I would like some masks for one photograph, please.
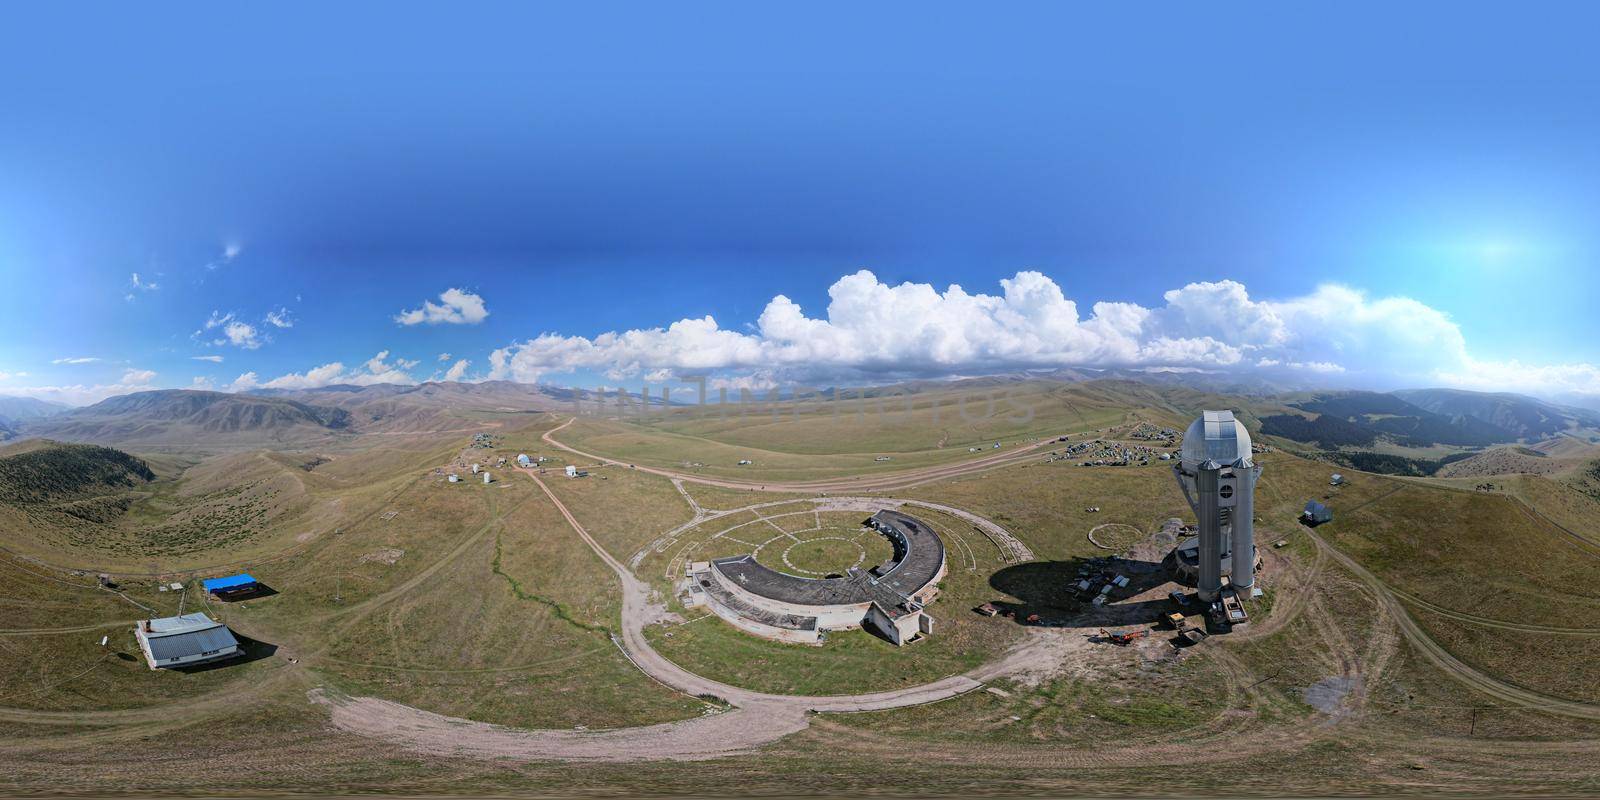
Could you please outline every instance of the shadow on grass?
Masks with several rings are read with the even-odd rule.
[[[231,603],[270,597],[280,593],[264,583],[256,583],[251,590],[247,591],[212,595],[219,601]]]
[[[256,640],[235,633],[235,638],[239,641],[240,655],[228,659],[201,664],[173,668],[172,671],[186,673],[197,673],[234,667],[273,656],[278,649],[277,645]]]
[[[1008,596],[988,603],[1003,616],[1009,617],[1018,624],[1045,625],[1064,625],[1082,618],[1084,612],[1091,610],[1092,595],[1080,595],[1076,588],[1081,581],[1088,580],[1093,593],[1119,575],[1128,579],[1126,587],[1113,587],[1107,598],[1124,615],[1158,617],[1171,603],[1164,597],[1131,604],[1123,601],[1171,580],[1167,562],[1155,562],[1107,556],[1059,561],[1037,561],[1005,567],[990,576],[990,587]]]

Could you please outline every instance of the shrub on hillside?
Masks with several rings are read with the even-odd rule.
[[[1372,430],[1328,414],[1322,414],[1310,419],[1296,415],[1275,415],[1262,418],[1261,433],[1268,435],[1279,436],[1301,442],[1313,442],[1325,449],[1334,449],[1345,446],[1369,446],[1375,441],[1376,435]]]
[[[0,503],[42,503],[81,498],[154,480],[155,475],[144,460],[118,450],[101,446],[72,444],[52,446],[11,456],[0,458]]]

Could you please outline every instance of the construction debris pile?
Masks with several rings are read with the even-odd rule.
[[[1164,442],[1169,446],[1175,445],[1179,432],[1170,428],[1161,428],[1149,423],[1141,422],[1130,431],[1128,436],[1133,439]]]
[[[1117,589],[1129,586],[1130,578],[1113,570],[1114,559],[1098,557],[1086,560],[1078,569],[1076,582],[1072,585],[1072,595],[1080,601],[1088,602],[1095,606],[1104,605],[1109,595]]]
[[[1113,466],[1146,465],[1155,460],[1171,460],[1172,454],[1147,445],[1134,445],[1097,439],[1072,444],[1062,450],[1052,451],[1046,456],[1045,463],[1057,461],[1076,461],[1079,466]]]

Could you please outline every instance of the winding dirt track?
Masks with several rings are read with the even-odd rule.
[[[1057,443],[1054,439],[1045,439],[995,454],[953,464],[941,465],[880,475],[861,476],[790,482],[756,482],[683,473],[659,468],[637,465],[580,450],[556,440],[553,435],[578,419],[573,417],[542,435],[542,440],[553,447],[605,465],[621,466],[669,478],[725,488],[770,492],[803,493],[838,491],[871,491],[907,488],[934,481],[986,471],[1035,457],[1035,451]]]
[[[810,727],[810,713],[885,710],[939,701],[977,689],[986,681],[1047,667],[1063,658],[1045,631],[1032,631],[1025,641],[1002,658],[966,673],[917,687],[862,695],[815,697],[775,695],[734,687],[690,673],[654,651],[643,632],[660,614],[649,602],[649,588],[599,544],[530,468],[521,471],[536,483],[582,540],[617,576],[623,591],[622,635],[617,645],[643,672],[674,690],[727,703],[731,710],[681,722],[603,731],[549,731],[517,729],[449,717],[374,698],[336,698],[314,690],[311,699],[329,706],[335,727],[436,754],[493,758],[619,761],[650,760],[704,760],[748,752]],[[1409,615],[1402,597],[1363,567],[1313,534],[1319,553],[1311,572],[1316,573],[1327,558],[1335,559],[1374,595],[1381,615],[1393,619],[1401,635],[1433,664],[1469,686],[1510,704],[1577,717],[1600,719],[1600,706],[1548,697],[1504,683],[1459,661],[1434,642]],[[1031,447],[1002,456],[873,478],[758,484],[643,467],[634,468],[669,478],[681,489],[681,481],[769,492],[867,491],[909,486],[998,467],[1017,461]],[[1375,677],[1394,652],[1395,636],[1377,636],[1360,649],[1330,625],[1325,632],[1335,653],[1364,653],[1329,666],[1344,675]],[[1151,757],[1170,764],[1208,755],[1211,751],[1192,742],[1151,748],[1074,752],[1075,763],[1149,763]],[[1254,730],[1250,749],[1275,750],[1327,736],[1326,726],[1294,732]],[[1003,529],[960,509],[924,503],[972,522],[994,538],[992,528],[1015,542]],[[551,436],[572,422],[571,418],[542,437],[548,444],[607,465],[623,463],[567,447]],[[689,498],[697,524],[727,512],[705,512]],[[1020,552],[996,541],[1007,558],[1033,556],[1017,541]],[[1231,747],[1240,747],[1239,731],[1230,731]],[[1219,660],[1226,669],[1233,659],[1219,650]]]
[[[982,681],[1037,665],[1038,648],[1020,648],[1005,658],[968,673],[910,688],[846,696],[791,696],[756,692],[714,681],[683,669],[657,652],[645,636],[644,628],[660,615],[649,603],[650,588],[594,539],[532,469],[518,469],[541,489],[573,530],[616,575],[622,588],[621,636],[618,645],[641,671],[674,690],[698,697],[719,699],[733,709],[682,722],[602,731],[561,731],[516,729],[445,716],[374,698],[341,698],[314,690],[310,699],[330,707],[333,725],[346,731],[395,741],[410,747],[439,754],[542,759],[623,761],[644,760],[701,760],[746,752],[807,728],[810,712],[858,712],[899,708],[944,700],[982,687]]]
[[[1373,591],[1379,602],[1410,644],[1437,668],[1482,693],[1516,706],[1537,709],[1566,716],[1588,719],[1600,719],[1600,705],[1567,700],[1530,691],[1496,679],[1462,662],[1431,638],[1418,624],[1405,607],[1400,597],[1373,573],[1314,533],[1307,533],[1317,546]]]
[[[884,710],[934,702],[970,692],[987,681],[1056,666],[1065,656],[1055,631],[1033,629],[1020,645],[999,659],[961,675],[906,689],[847,696],[803,697],[754,692],[689,673],[654,650],[643,632],[661,613],[649,602],[649,587],[599,545],[532,470],[523,470],[565,518],[571,528],[617,576],[623,593],[619,647],[646,674],[678,692],[725,701],[731,709],[692,720],[641,727],[598,731],[526,730],[449,717],[376,698],[348,698],[314,688],[308,697],[329,709],[334,727],[432,754],[492,759],[585,761],[700,760],[743,754],[809,728],[813,713]],[[1314,723],[1286,730],[1248,725],[1245,720],[1230,717],[1215,720],[1188,742],[1109,747],[1055,748],[1018,747],[1006,758],[1023,767],[1045,756],[1074,766],[1174,763],[1213,758],[1222,735],[1235,753],[1279,751],[1337,735],[1335,727]],[[1512,686],[1460,662],[1433,641],[1408,613],[1407,602],[1435,609],[1389,587],[1368,570],[1313,534],[1319,552],[1308,573],[1314,577],[1326,560],[1335,560],[1371,592],[1382,616],[1393,620],[1400,635],[1436,666],[1471,687],[1510,705],[1599,720],[1600,706],[1562,700]],[[637,467],[673,480],[768,492],[869,491],[908,486],[1005,466],[1023,460],[1036,444],[1000,456],[876,477],[765,485]],[[157,707],[86,714],[4,708],[4,717],[20,722],[109,726],[133,723],[159,725],[168,720],[169,710]],[[1329,626],[1330,653],[1354,654],[1328,666],[1338,674],[1374,677],[1394,653],[1395,635],[1378,636],[1361,648]],[[188,712],[227,713],[242,699],[288,678],[294,670],[276,670],[248,691],[220,693],[188,702]],[[1031,551],[1009,549],[1002,541],[1015,539],[991,522],[953,507],[916,501],[967,520],[992,537],[1008,558],[1032,559]],[[863,748],[894,747],[900,744],[824,722],[831,736],[859,738]],[[1290,593],[1276,615],[1278,626],[1320,601]],[[937,760],[959,761],[972,757],[968,747],[922,745],[919,751]],[[1214,649],[1224,670],[1239,671],[1239,692],[1249,696],[1257,691],[1225,649]],[[571,420],[544,436],[550,445],[611,465],[622,463],[569,448],[550,437]],[[701,509],[685,494],[696,516],[686,527],[726,513]],[[1544,632],[1591,636],[1588,629],[1539,629]],[[443,559],[447,561],[483,533],[479,530]],[[0,634],[33,635],[47,631],[19,630]],[[1265,628],[1244,635],[1268,634]],[[411,581],[388,594],[408,589]]]

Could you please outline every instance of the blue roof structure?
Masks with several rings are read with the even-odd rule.
[[[218,590],[228,590],[256,584],[257,580],[247,573],[243,573],[222,578],[206,579],[202,581],[203,588],[208,592],[214,592]]]

